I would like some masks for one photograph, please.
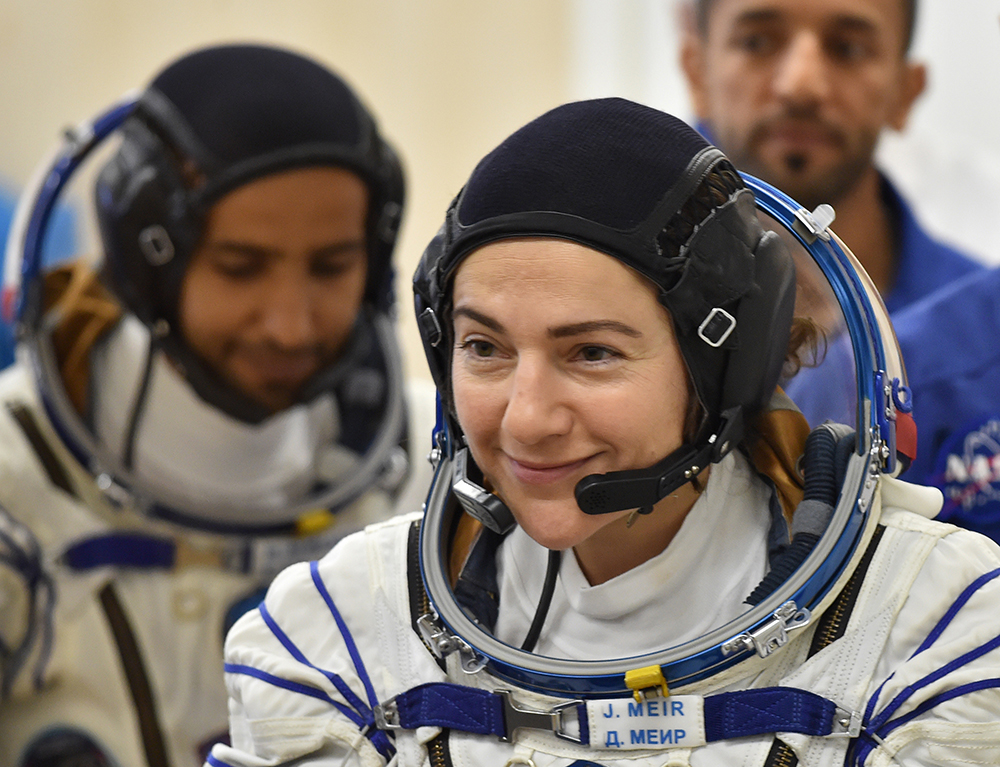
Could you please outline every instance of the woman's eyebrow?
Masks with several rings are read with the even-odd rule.
[[[640,338],[643,334],[636,328],[616,320],[594,320],[560,326],[549,329],[548,334],[551,338],[565,338],[598,331],[608,331],[620,333],[635,338]],[[464,316],[498,333],[504,333],[505,329],[503,325],[494,319],[468,307],[461,307],[453,310],[453,318]]]
[[[557,338],[563,338],[598,331],[610,331],[620,333],[635,338],[642,337],[642,333],[635,328],[624,323],[614,320],[594,320],[556,327],[549,330],[550,337]]]
[[[463,316],[468,318],[496,332],[501,333],[505,332],[503,325],[497,321],[473,309],[465,307],[461,307],[453,309],[453,319]]]

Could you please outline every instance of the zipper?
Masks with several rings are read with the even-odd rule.
[[[411,627],[431,654],[438,659],[438,663],[444,670],[444,663],[429,643],[423,633],[419,628],[419,622],[422,617],[432,613],[432,606],[421,576],[419,564],[419,545],[420,521],[418,520],[412,524],[408,533],[407,550],[407,579],[410,599],[411,619]]]
[[[798,757],[788,745],[782,741],[776,738],[765,762],[763,767],[797,767],[798,763]]]
[[[138,640],[112,582],[108,584],[100,591],[99,598],[118,651],[124,673],[133,702],[147,765],[151,767],[169,767],[165,739],[159,720],[156,700],[153,694],[150,678],[142,658]]]
[[[827,646],[843,636],[860,592],[861,587],[885,528],[883,525],[878,525],[858,567],[854,572],[832,605],[824,612],[812,641],[807,657],[811,657]],[[776,737],[763,767],[797,767],[799,760],[793,750],[785,743]]]
[[[866,550],[858,566],[834,602],[821,618],[809,649],[807,657],[811,657],[844,635],[850,618],[859,595],[861,587],[885,528],[884,526],[878,525]]]
[[[844,629],[844,617],[847,612],[848,598],[856,583],[857,572],[849,580],[845,588],[831,607],[829,620],[825,620],[818,629],[813,644],[809,651],[811,655],[835,641]]]
[[[452,767],[447,740],[450,730],[444,730],[439,734],[426,745],[430,767]]]

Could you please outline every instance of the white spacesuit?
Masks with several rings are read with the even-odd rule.
[[[226,46],[194,52],[168,67],[136,102],[126,102],[76,132],[43,172],[26,205],[12,245],[24,266],[18,361],[0,379],[0,765],[198,765],[214,743],[229,740],[221,647],[226,631],[242,613],[256,606],[273,575],[294,562],[322,557],[343,536],[421,503],[431,478],[426,458],[435,417],[433,387],[404,382],[392,325],[392,253],[403,196],[401,169],[364,108],[339,77],[299,55],[260,46]],[[348,321],[350,336],[331,363],[315,372],[291,406],[268,409],[221,376],[192,350],[180,329],[179,292],[215,201],[260,179],[315,168],[347,168],[364,182],[369,208],[359,226],[367,267],[360,312]],[[104,234],[104,262],[98,269],[82,262],[44,274],[37,261],[52,200],[88,153],[108,136],[125,136],[98,178],[95,203]],[[193,189],[180,182],[172,163],[184,157],[201,172]],[[250,82],[250,92],[232,85]]]
[[[213,748],[209,765],[340,764],[602,766],[989,764],[1000,758],[1000,549],[984,537],[930,520],[942,503],[936,491],[898,481],[899,462],[911,453],[905,378],[883,307],[855,260],[815,216],[754,179],[741,180],[722,155],[673,117],[613,98],[561,106],[518,131],[479,164],[420,263],[414,284],[425,347],[446,410],[437,438],[437,470],[425,514],[390,520],[349,538],[318,562],[296,564],[276,579],[258,610],[244,615],[226,639],[233,745]],[[487,476],[464,414],[477,402],[468,392],[489,391],[518,364],[528,369],[505,408],[525,407],[542,419],[543,395],[527,387],[547,369],[537,355],[522,363],[536,336],[483,311],[462,273],[504,256],[491,245],[510,237],[518,269],[528,269],[538,239],[563,238],[624,262],[657,285],[702,411],[701,424],[676,451],[651,467],[592,474],[578,480],[569,463],[551,462],[576,484],[571,497],[584,515],[619,514],[618,541],[642,535],[709,462],[710,473],[666,548],[614,577],[593,582],[580,552],[546,552],[509,498],[531,498],[496,468]],[[855,347],[855,423],[809,425],[775,384],[797,369],[785,364],[793,304],[826,331],[843,330]],[[618,315],[583,315],[580,343],[600,365],[608,356],[588,332],[620,323]],[[472,344],[483,375],[470,390],[457,385],[461,344]],[[519,477],[549,503],[562,484],[521,467]],[[569,444],[583,427],[561,414],[547,440]],[[494,443],[512,453],[514,427],[504,422]],[[560,414],[574,407],[570,394],[559,393]]]

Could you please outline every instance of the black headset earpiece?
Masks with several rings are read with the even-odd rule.
[[[131,312],[150,327],[162,319],[172,321],[188,256],[196,245],[201,231],[202,221],[191,201],[179,169],[173,161],[174,154],[140,116],[132,116],[124,126],[121,148],[102,169],[96,181],[95,196],[100,213],[98,217],[105,254],[105,271],[111,287]]]
[[[392,255],[401,225],[405,199],[405,174],[399,157],[391,146],[375,134],[373,129],[373,139],[377,144],[376,183],[369,183],[370,195],[367,235],[370,272],[366,292],[367,299],[381,312],[388,313],[394,304],[394,283],[395,273],[392,261]]]
[[[730,352],[723,384],[722,399],[724,408],[733,403],[746,403],[746,410],[756,410],[764,406],[771,398],[787,354],[796,295],[796,273],[793,259],[777,232],[764,231],[754,251],[754,289],[741,300],[736,317],[738,327],[765,329],[752,344],[742,343]]]

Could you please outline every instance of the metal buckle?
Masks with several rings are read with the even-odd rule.
[[[564,712],[575,708],[583,702],[575,699],[558,705],[547,711],[522,708],[512,700],[510,690],[501,689],[494,692],[502,699],[505,730],[505,735],[500,737],[500,741],[511,742],[513,733],[518,729],[525,728],[552,731],[557,737],[577,744],[582,743],[582,737],[579,733],[575,736],[566,732]],[[583,724],[578,718],[578,726],[582,730]]]
[[[418,618],[416,622],[420,635],[438,659],[442,659],[458,649],[458,640],[437,623],[435,616],[430,613],[426,613]]]
[[[736,319],[727,311],[718,307],[714,307],[698,327],[698,336],[711,347],[717,348],[723,344],[735,328],[737,323]]]
[[[853,739],[859,737],[862,727],[862,716],[861,712],[846,709],[836,705],[836,707],[831,729],[830,736],[848,737]]]
[[[397,730],[402,729],[400,722],[398,707],[395,696],[387,700],[376,705],[373,709],[373,714],[376,727],[380,730]]]
[[[733,638],[722,646],[723,655],[729,655],[742,650],[752,650],[763,659],[767,657],[788,642],[788,632],[808,626],[811,621],[811,612],[807,609],[797,607],[794,601],[788,601],[775,611],[771,619],[757,628]]]
[[[418,324],[427,336],[428,342],[433,347],[437,347],[443,338],[443,334],[440,323],[433,309],[428,307],[418,316],[417,320]]]
[[[139,233],[138,240],[139,248],[149,263],[154,266],[161,266],[166,264],[174,258],[175,252],[171,237],[165,228],[157,223],[146,227]]]

